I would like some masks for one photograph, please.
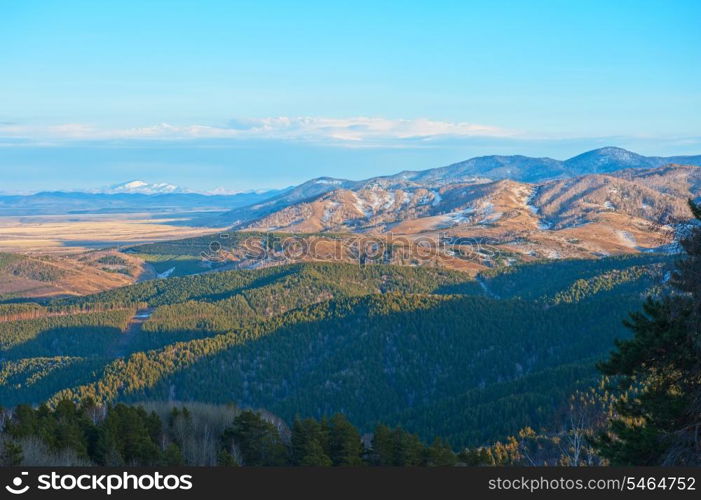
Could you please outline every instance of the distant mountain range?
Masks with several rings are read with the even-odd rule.
[[[279,211],[305,201],[310,202],[324,194],[346,190],[356,194],[368,191],[398,191],[414,193],[407,197],[403,197],[403,210],[408,210],[411,206],[410,198],[415,195],[425,201],[430,200],[435,212],[440,210],[437,190],[449,185],[479,185],[501,180],[510,180],[532,184],[596,174],[610,174],[627,169],[648,169],[670,164],[701,166],[701,156],[647,157],[619,148],[607,147],[584,153],[564,161],[560,161],[549,158],[535,158],[517,155],[513,156],[488,156],[475,158],[443,167],[420,171],[404,171],[394,175],[376,177],[359,181],[323,177],[311,180],[251,206],[239,206],[221,216],[229,222],[241,226],[269,216]],[[389,202],[387,196],[385,201],[376,207],[377,202],[366,200],[366,205],[374,211]],[[263,227],[270,221],[260,221],[254,225]],[[277,227],[284,227],[290,225],[282,223]],[[359,213],[365,213],[366,209],[360,208]],[[413,214],[407,212],[404,216],[409,217]],[[435,194],[429,194],[426,189]]]
[[[416,172],[406,171],[390,177],[390,179],[403,179],[419,182],[444,183],[455,182],[463,182],[478,178],[486,178],[494,180],[508,179],[526,182],[540,182],[546,180],[581,176],[581,175],[609,173],[628,168],[652,168],[672,163],[690,165],[701,165],[701,155],[668,157],[647,157],[617,147],[606,147],[587,152],[561,162],[550,158],[535,158],[517,155],[513,156],[489,156],[474,158],[444,167]]]
[[[233,225],[233,229],[301,233],[362,233],[380,235],[426,236],[436,239],[478,239],[499,247],[500,252],[518,259],[551,258],[578,258],[629,253],[675,251],[679,235],[690,216],[687,199],[701,199],[701,156],[665,158],[646,157],[617,148],[605,148],[580,155],[563,162],[519,156],[498,156],[477,158],[446,167],[416,172],[407,172],[357,181],[327,178],[314,179],[262,202],[233,209],[215,218],[217,227]],[[456,258],[456,268],[462,263]]]
[[[701,156],[647,157],[619,148],[607,147],[584,153],[564,161],[522,156],[484,156],[442,167],[419,171],[409,171],[357,181],[320,177],[291,188],[261,192],[210,195],[193,193],[172,184],[135,180],[112,186],[100,193],[66,192],[44,192],[26,196],[0,196],[0,215],[202,211],[214,213],[194,220],[194,224],[250,229],[307,232],[326,231],[383,232],[391,230],[412,233],[470,227],[472,233],[477,222],[502,225],[509,219],[504,211],[527,211],[528,220],[520,222],[537,230],[566,228],[602,217],[602,213],[619,213],[649,221],[683,214],[685,197],[698,195],[698,170],[693,166],[701,166]],[[684,169],[655,170],[671,164],[688,166]],[[497,199],[508,191],[513,202]],[[640,201],[639,206],[633,207],[631,200]]]
[[[141,181],[133,181],[118,185],[99,193],[81,192],[42,192],[30,195],[0,195],[0,215],[12,216],[33,215],[54,215],[98,213],[125,213],[144,212],[155,213],[166,212],[223,211],[256,203],[280,194],[285,190],[273,190],[261,192],[250,192],[231,194],[214,194],[210,195],[190,192],[169,184],[148,184]]]

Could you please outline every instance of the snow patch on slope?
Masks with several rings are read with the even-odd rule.
[[[186,191],[179,187],[168,183],[150,183],[140,180],[134,180],[124,183],[114,185],[103,191],[106,194],[145,194],[149,195],[158,194],[185,193]]]
[[[456,211],[441,215],[439,223],[441,227],[449,227],[470,222],[474,213],[475,213],[475,209],[471,208],[467,208],[462,210]]]
[[[324,223],[328,223],[334,215],[336,210],[340,204],[334,201],[328,201],[324,208],[324,212],[320,220]]]
[[[630,232],[624,231],[616,231],[617,235],[620,241],[625,245],[632,248],[637,248],[638,243],[636,239]]]

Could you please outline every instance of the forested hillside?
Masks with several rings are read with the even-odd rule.
[[[343,299],[293,311],[265,323],[262,327],[182,344],[108,367],[106,375],[97,383],[67,394],[76,397],[107,395],[128,400],[175,398],[223,402],[234,399],[245,406],[264,407],[288,419],[298,414],[318,417],[341,410],[360,426],[369,427],[402,409],[413,409],[395,421],[426,437],[417,421],[433,420],[435,426],[443,426],[445,436],[457,445],[472,445],[516,431],[509,423],[543,425],[553,409],[570,392],[594,376],[593,363],[609,351],[614,338],[626,334],[619,324],[625,309],[637,306],[637,299],[618,300],[617,307],[604,307],[605,302],[595,300],[546,308],[537,303],[476,297],[437,297],[413,295],[387,294],[356,299]],[[466,407],[440,409],[440,401],[470,400]],[[509,418],[494,419],[495,411]],[[544,384],[535,383],[539,376],[546,379]]]
[[[167,400],[236,404],[243,407],[264,408],[291,422],[296,416],[320,418],[342,412],[365,433],[379,423],[399,425],[429,441],[439,435],[456,448],[481,445],[517,432],[522,426],[546,426],[573,391],[595,380],[594,364],[611,350],[614,338],[628,335],[620,324],[630,310],[639,308],[645,293],[662,291],[670,258],[648,255],[594,260],[537,263],[488,271],[473,278],[466,274],[439,268],[336,264],[300,264],[255,270],[236,270],[148,281],[88,296],[53,300],[44,304],[2,304],[0,400],[4,406],[90,397],[99,402]]]

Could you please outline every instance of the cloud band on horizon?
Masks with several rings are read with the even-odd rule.
[[[462,122],[450,122],[423,118],[415,119],[393,119],[373,117],[332,118],[324,117],[272,117],[264,118],[230,120],[225,126],[199,125],[174,125],[166,123],[151,126],[124,128],[103,128],[86,124],[69,123],[54,125],[38,125],[8,124],[0,125],[0,139],[19,139],[32,142],[49,140],[62,141],[119,140],[176,140],[209,139],[253,140],[262,139],[307,142],[317,142],[342,144],[378,143],[413,140],[417,141],[446,138],[487,137],[516,137],[517,132],[499,127]]]

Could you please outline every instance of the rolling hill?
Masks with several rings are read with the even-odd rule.
[[[145,267],[143,261],[130,256],[107,250],[67,256],[47,256],[0,253],[0,300],[5,300],[92,294],[101,291],[134,283],[138,279],[153,277],[153,273]]]
[[[447,166],[420,171],[403,171],[393,175],[383,176],[357,181],[324,177],[311,180],[265,202],[237,208],[222,215],[227,221],[236,224],[262,218],[288,206],[304,202],[309,202],[335,190],[348,190],[356,193],[376,187],[389,191],[437,188],[450,184],[476,184],[508,179],[524,183],[541,183],[552,180],[570,178],[594,174],[606,174],[627,169],[649,169],[671,164],[701,166],[701,156],[647,157],[620,148],[606,147],[584,153],[564,161],[547,158],[535,158],[518,155],[510,156],[488,156],[474,158]]]
[[[620,320],[640,305],[644,294],[660,290],[670,258],[652,255],[619,258],[538,263],[485,272],[475,280],[462,273],[427,267],[416,268],[384,265],[305,264],[244,271],[231,271],[149,281],[86,296],[60,299],[29,311],[26,303],[0,306],[7,318],[22,312],[27,318],[0,322],[1,343],[0,395],[5,404],[90,397],[100,402],[178,399],[205,402],[232,402],[247,407],[264,407],[290,421],[295,415],[319,417],[341,411],[364,430],[379,422],[400,425],[423,436],[443,435],[453,446],[476,445],[500,438],[525,425],[545,425],[572,390],[590,383],[595,378],[594,362],[609,352],[614,338],[626,335]],[[145,317],[135,327],[135,317]]]

